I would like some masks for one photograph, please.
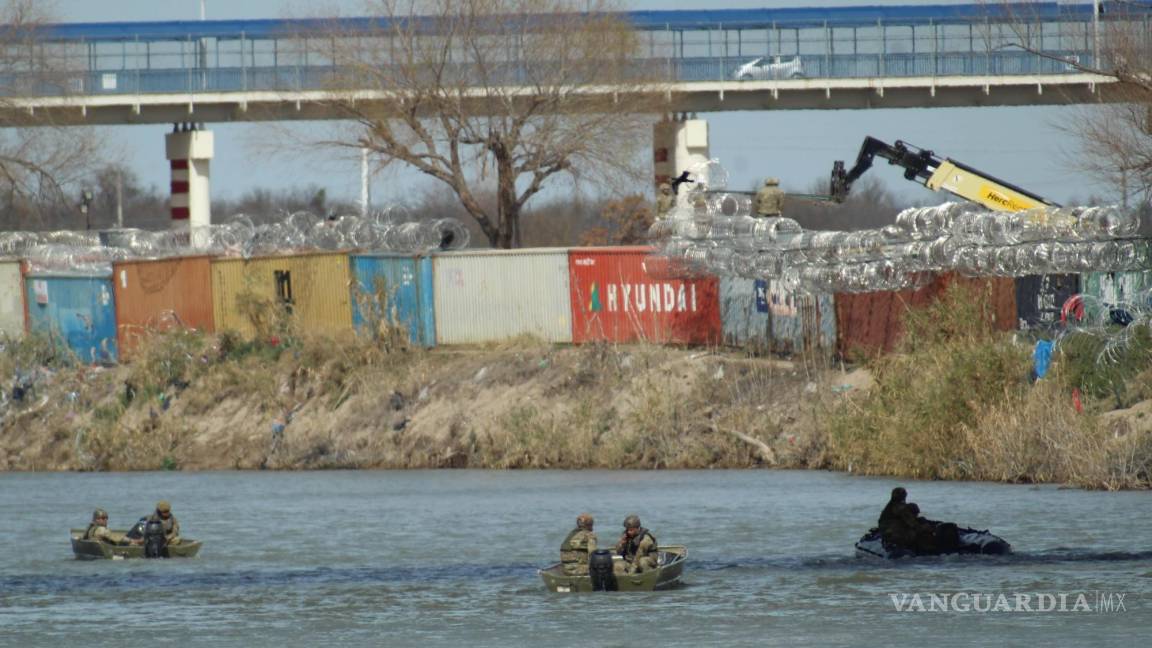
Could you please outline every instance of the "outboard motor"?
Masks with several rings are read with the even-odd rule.
[[[589,573],[592,583],[593,591],[617,591],[617,582],[613,570],[613,557],[611,551],[604,549],[598,549],[589,556]]]
[[[166,543],[166,537],[162,522],[158,520],[149,520],[144,527],[144,558],[168,558],[168,553]]]

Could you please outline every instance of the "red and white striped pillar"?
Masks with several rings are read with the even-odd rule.
[[[170,209],[172,229],[188,231],[191,246],[199,248],[206,238],[207,227],[211,224],[210,201],[210,162],[214,152],[213,132],[202,130],[180,130],[179,126],[176,131],[166,135],[166,157],[170,161],[171,175],[171,186]],[[196,235],[198,231],[205,232],[204,236]]]

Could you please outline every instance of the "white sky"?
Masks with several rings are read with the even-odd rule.
[[[1074,143],[1055,126],[1082,117],[1083,108],[1027,107],[1022,108],[906,109],[838,111],[771,111],[700,114],[710,122],[711,153],[730,172],[730,189],[749,190],[765,176],[778,176],[789,191],[806,191],[815,180],[826,178],[835,159],[851,162],[867,134],[889,141],[901,139],[968,164],[1061,203],[1107,192],[1077,172],[1073,165]],[[326,187],[331,198],[359,199],[359,165],[330,159],[324,154],[271,156],[254,143],[274,135],[267,126],[241,124],[209,124],[216,135],[216,153],[212,170],[213,194],[235,198],[250,189],[316,185]],[[162,20],[198,20],[201,0],[57,0],[47,3],[63,22]],[[363,0],[204,0],[208,19],[275,18],[362,13]],[[169,180],[162,139],[171,126],[126,126],[107,129],[119,153],[146,183],[165,187]],[[804,6],[800,0],[633,0],[626,5],[632,9],[705,9]],[[936,201],[931,192],[903,179],[897,169],[880,164],[868,172],[900,195],[915,200]],[[377,177],[373,184],[373,203],[379,205],[412,194],[412,174],[394,174]],[[812,0],[812,6],[836,6],[894,4],[941,4],[945,2],[864,0]],[[1002,142],[1002,146],[988,147],[989,142]],[[414,180],[426,187],[428,181]]]

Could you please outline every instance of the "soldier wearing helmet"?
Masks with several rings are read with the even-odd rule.
[[[666,216],[675,206],[676,196],[670,184],[666,182],[661,182],[659,186],[659,190],[656,203],[656,211],[657,217],[662,218]]]
[[[560,550],[561,561],[565,575],[589,575],[588,557],[597,549],[597,538],[593,532],[594,520],[590,513],[582,513],[576,517],[576,528],[569,533],[562,543]]]
[[[642,527],[640,519],[637,515],[633,514],[626,517],[623,524],[625,530],[615,547],[615,551],[623,557],[623,572],[630,574],[636,574],[655,569],[658,564],[658,545],[657,541],[650,531]]]
[[[107,512],[101,508],[97,508],[93,513],[91,521],[82,537],[85,540],[90,540],[117,545],[127,544],[127,539],[121,534],[109,530],[107,526],[109,517]]]
[[[181,540],[180,535],[180,526],[175,516],[171,514],[171,504],[166,500],[161,500],[156,505],[155,511],[152,515],[148,517],[147,522],[160,522],[163,528],[166,545],[173,545],[180,544]]]
[[[756,212],[758,217],[781,217],[785,194],[779,187],[779,180],[773,177],[769,177],[764,179],[764,186],[756,193]]]

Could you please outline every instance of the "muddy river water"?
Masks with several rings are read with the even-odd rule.
[[[764,471],[354,471],[294,473],[245,472],[0,475],[0,646],[169,644],[173,645],[645,645],[933,645],[1146,645],[1152,628],[1152,492],[1107,493],[1034,486],[885,480],[818,472]],[[635,511],[661,542],[689,546],[684,586],[672,591],[635,594],[550,594],[535,571],[556,559],[559,545],[579,511],[592,511],[602,543],[617,538],[624,515]],[[959,557],[882,562],[854,558],[853,542],[870,527],[896,484],[903,484],[927,516],[992,530],[1012,542],[1016,553],[1003,558]],[[169,499],[186,535],[205,541],[200,557],[191,560],[82,562],[72,559],[67,528],[85,525],[94,506],[109,510],[112,528],[124,528],[161,498]]]

